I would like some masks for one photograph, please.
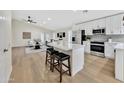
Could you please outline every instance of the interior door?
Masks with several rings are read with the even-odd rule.
[[[11,72],[12,67],[11,66],[11,16],[10,11],[2,11],[1,9],[0,14],[0,82],[8,82],[9,77]]]

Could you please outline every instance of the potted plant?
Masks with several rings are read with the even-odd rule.
[[[91,38],[92,37],[86,36],[86,40],[90,40]]]

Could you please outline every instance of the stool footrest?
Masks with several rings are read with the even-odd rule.
[[[60,68],[57,66],[54,68],[59,72],[60,72]],[[62,74],[63,74],[69,71],[70,70],[66,70],[66,71],[62,69]]]
[[[63,65],[68,68],[70,67],[64,64],[63,62],[62,65]]]

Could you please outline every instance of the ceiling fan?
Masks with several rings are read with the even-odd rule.
[[[25,19],[23,20],[29,23],[38,23],[34,21],[31,19],[31,15],[30,17],[29,15],[26,21]]]
[[[88,10],[83,10],[83,12],[84,14],[88,12]]]

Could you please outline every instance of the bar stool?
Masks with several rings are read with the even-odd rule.
[[[62,82],[62,75],[67,72],[69,72],[70,77],[71,75],[71,70],[70,57],[69,55],[62,53],[57,53],[59,54],[54,54],[53,59],[53,70],[54,72],[54,67],[60,74],[60,82]],[[68,60],[68,65],[65,64],[62,62],[66,60]],[[65,66],[67,69],[65,72],[62,67],[63,66]],[[55,62],[56,61],[58,62]]]
[[[46,55],[46,60],[45,64],[47,65],[48,62],[50,65],[50,70],[54,71],[52,70],[53,68],[53,54],[57,54],[59,52],[53,49],[55,48],[51,47],[49,48],[47,48]]]

